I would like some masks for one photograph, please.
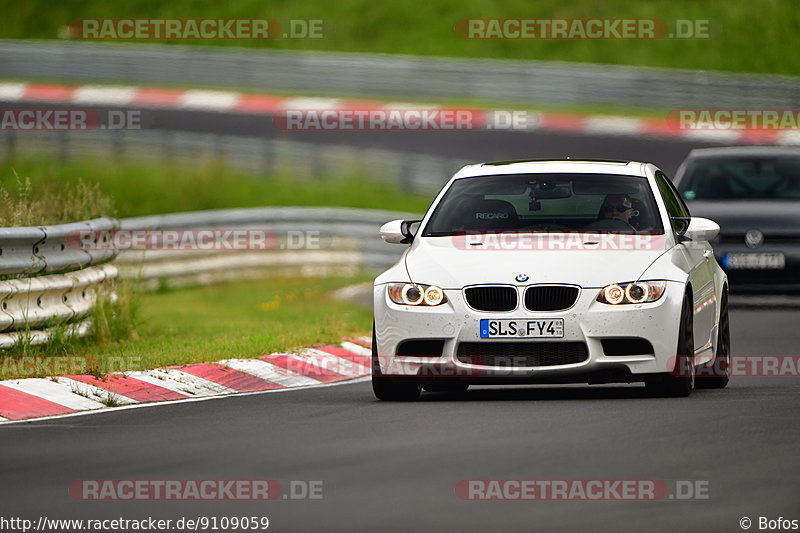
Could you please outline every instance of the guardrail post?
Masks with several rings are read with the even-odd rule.
[[[64,164],[68,162],[70,158],[69,149],[69,144],[70,140],[69,137],[70,133],[63,131],[57,133],[58,137],[58,159],[61,164]]]
[[[4,155],[4,160],[9,161],[13,160],[16,144],[16,138],[14,130],[4,130],[3,133]]]
[[[408,153],[403,157],[402,162],[399,168],[400,170],[400,174],[398,178],[401,188],[405,191],[411,194],[415,193],[415,186],[413,176],[414,170],[413,160],[415,156],[413,153]]]
[[[269,175],[274,173],[276,168],[275,162],[276,154],[275,143],[270,139],[264,142],[261,161],[262,174]]]
[[[116,130],[111,133],[112,150],[114,157],[117,161],[123,161],[125,154],[125,147],[124,132],[121,130]]]
[[[162,138],[162,156],[163,160],[166,164],[170,164],[173,160],[174,152],[172,143],[173,141],[173,133],[170,131],[165,131],[161,134]]]

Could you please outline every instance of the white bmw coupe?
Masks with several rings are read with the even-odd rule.
[[[467,166],[455,174],[441,190],[422,220],[396,220],[381,227],[381,236],[386,242],[409,245],[398,262],[375,279],[372,381],[375,395],[381,400],[414,400],[422,391],[462,391],[475,384],[572,383],[643,383],[657,395],[688,396],[695,387],[722,388],[727,384],[730,347],[726,275],[716,261],[710,243],[720,230],[714,221],[692,216],[668,178],[653,164],[626,161],[554,160],[487,163]]]

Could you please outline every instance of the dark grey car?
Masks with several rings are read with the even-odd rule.
[[[731,291],[750,292],[800,291],[800,148],[782,147],[727,147],[693,150],[679,168],[674,182],[693,215],[712,219],[721,226],[720,236],[712,243],[718,261],[728,274]]]

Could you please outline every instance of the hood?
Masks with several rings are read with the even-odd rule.
[[[688,205],[691,215],[711,219],[720,225],[722,235],[743,235],[751,229],[757,229],[766,235],[800,236],[800,201],[780,200],[722,200],[720,201],[691,201]]]
[[[640,244],[638,249],[612,249],[607,245],[603,247],[578,245],[569,249],[550,250],[534,249],[479,249],[459,242],[453,237],[428,237],[416,239],[405,257],[406,266],[412,282],[427,284],[435,284],[447,289],[459,289],[467,285],[492,283],[509,284],[559,283],[576,284],[585,287],[600,287],[613,283],[636,280],[659,257],[665,253],[665,238],[659,235],[656,240],[647,245],[645,250]],[[521,283],[514,280],[518,274],[526,274],[529,279]]]

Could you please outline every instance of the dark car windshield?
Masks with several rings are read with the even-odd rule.
[[[602,174],[525,174],[486,176],[459,179],[452,184],[436,207],[422,234],[423,237],[452,235],[473,231],[512,232],[559,232],[588,231],[602,233],[634,233],[663,234],[661,219],[647,180],[643,177],[621,176]]]
[[[685,200],[756,199],[800,199],[800,157],[782,156],[784,157],[738,157],[702,158],[691,163],[678,187]]]

